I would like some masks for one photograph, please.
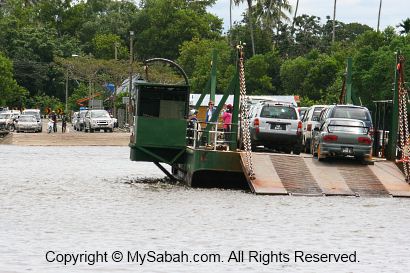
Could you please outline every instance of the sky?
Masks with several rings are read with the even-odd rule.
[[[350,23],[355,22],[368,25],[376,30],[377,24],[377,19],[380,0],[338,0],[336,6],[336,20],[346,23]],[[380,24],[380,29],[383,30],[386,26],[391,26],[395,27],[403,20],[410,17],[410,0],[382,0],[382,6]],[[319,16],[325,23],[327,14],[333,18],[333,12],[334,0],[299,0],[298,15],[305,14]],[[208,11],[224,19],[224,29],[226,32],[229,28],[229,0],[217,0],[216,4]],[[234,6],[232,13],[232,20],[240,22],[242,18],[241,14],[246,10],[246,4],[242,4],[239,6]],[[288,0],[294,10],[297,0]],[[293,18],[293,11],[292,14],[289,18]]]

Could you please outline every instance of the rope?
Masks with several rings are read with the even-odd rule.
[[[243,45],[241,44],[237,46],[239,53],[239,74],[240,94],[241,112],[240,116],[242,137],[243,142],[246,155],[246,160],[245,164],[248,172],[248,174],[251,180],[255,179],[255,174],[254,174],[252,157],[251,144],[250,131],[249,129],[250,125],[249,114],[248,99],[246,95],[245,75],[244,68],[244,58]]]
[[[409,131],[407,113],[408,91],[405,87],[404,80],[404,57],[400,55],[399,59],[399,63],[397,67],[399,75],[398,87],[399,99],[399,135],[400,141],[398,149],[401,151],[401,158],[396,162],[402,162],[403,166],[403,170],[406,180],[406,181],[410,181],[409,179],[410,169],[410,154]]]

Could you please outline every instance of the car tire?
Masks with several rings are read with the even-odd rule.
[[[90,133],[94,133],[94,128],[93,130],[90,126],[89,131]]]
[[[287,147],[282,150],[287,154],[290,154],[292,150],[290,150],[292,149]]]
[[[110,131],[108,132],[111,132],[112,134],[113,130],[112,128],[108,130]]]
[[[322,162],[322,160],[323,162],[325,158],[321,156],[320,151],[320,146],[318,143],[317,150],[317,155],[318,161]]]
[[[298,145],[296,146],[294,146],[293,149],[293,154],[297,155],[301,155],[300,154],[302,150],[302,147]]]

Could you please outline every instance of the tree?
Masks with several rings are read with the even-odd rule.
[[[410,18],[408,18],[404,20],[398,25],[396,26],[402,29],[399,30],[400,35],[401,34],[406,35],[410,33]]]
[[[251,44],[252,52],[252,56],[256,54],[255,47],[254,37],[253,33],[254,29],[253,24],[253,13],[252,4],[252,0],[246,0],[247,4],[248,7],[247,12],[247,16],[250,32]],[[241,3],[245,1],[245,0],[234,0],[235,5],[239,5],[239,3]]]
[[[206,11],[206,7],[216,1],[200,1],[178,0],[171,1],[159,0],[145,0],[141,2],[141,10],[132,26],[136,33],[135,41],[136,45],[135,47],[139,59],[145,59],[155,57],[162,57],[174,60],[178,57],[179,47],[184,41],[189,41],[194,38],[205,39],[215,39],[220,38],[222,27],[222,20],[211,14]]]
[[[178,58],[178,62],[184,69],[190,79],[191,88],[193,93],[201,93],[205,87],[210,75],[211,67],[212,53],[213,49],[216,49],[218,54],[217,65],[217,92],[222,93],[228,85],[235,70],[235,63],[234,52],[224,40],[216,41],[204,39],[202,40],[198,39],[194,39],[191,41],[184,42],[180,48],[180,57]]]
[[[112,34],[98,34],[92,39],[93,45],[93,54],[96,58],[107,59],[115,59],[115,46],[117,46],[118,58],[123,59],[127,59],[128,55],[128,50],[122,43],[121,39],[118,35]]]
[[[259,95],[263,95],[272,94],[273,89],[272,84],[272,79],[267,75],[268,73],[269,65],[264,55],[255,55],[246,61],[246,66],[245,75],[246,79],[247,91],[250,94]]]
[[[27,97],[28,93],[25,89],[18,85],[16,81],[13,77],[13,70],[11,61],[7,58],[0,52],[0,106],[6,105],[11,106],[21,106],[21,99]]]

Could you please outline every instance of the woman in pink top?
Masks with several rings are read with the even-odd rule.
[[[228,141],[230,140],[230,136],[232,117],[232,110],[233,108],[231,104],[228,104],[225,111],[222,116],[225,140]]]

